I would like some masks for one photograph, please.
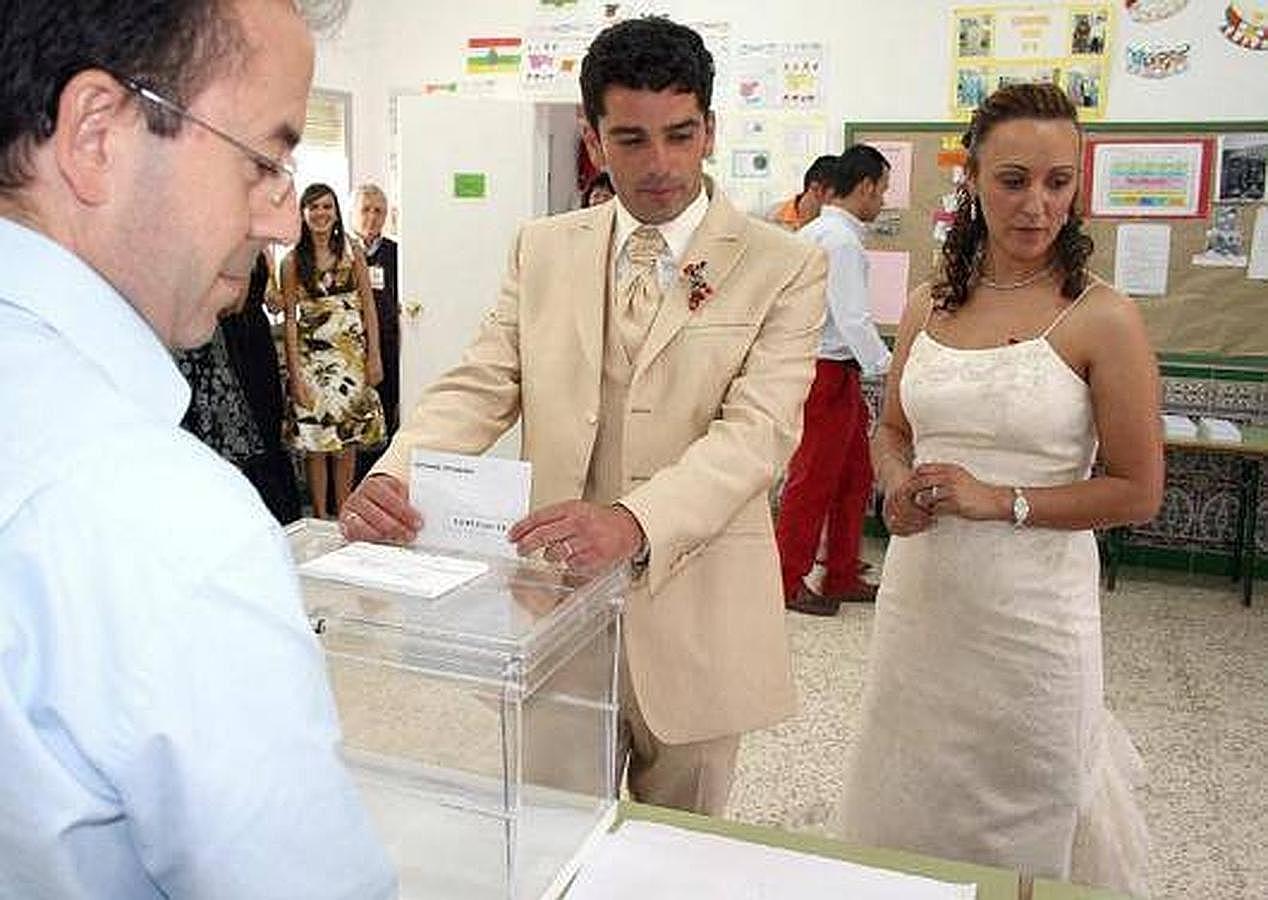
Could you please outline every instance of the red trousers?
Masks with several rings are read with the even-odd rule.
[[[813,566],[825,519],[827,523],[827,573],[822,592],[828,596],[846,593],[858,586],[858,556],[864,518],[872,495],[873,475],[869,454],[869,413],[861,391],[860,371],[855,364],[821,359],[817,362],[816,373],[804,409],[803,439],[789,464],[776,530],[785,597],[794,598],[802,578]]]

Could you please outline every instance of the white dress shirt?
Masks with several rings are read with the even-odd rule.
[[[658,268],[658,279],[662,289],[667,291],[680,276],[679,271],[682,260],[692,237],[708,211],[709,199],[702,180],[700,190],[695,199],[673,220],[656,226],[666,243],[669,253],[660,258]],[[612,247],[616,252],[612,253],[613,283],[618,285],[629,263],[626,247],[630,235],[643,224],[628,211],[617,196],[614,201],[616,209]]]
[[[395,877],[338,755],[339,732],[320,649],[306,623],[283,535],[244,477],[177,426],[190,392],[166,350],[133,308],[83,261],[38,233],[0,219],[0,458],[0,897],[64,900],[71,898],[378,898],[394,894]]]
[[[817,217],[797,232],[826,250],[829,264],[827,283],[827,314],[818,357],[829,360],[856,360],[865,376],[880,375],[888,370],[891,355],[871,319],[867,279],[868,267],[863,241],[866,226],[846,209],[826,203]]]

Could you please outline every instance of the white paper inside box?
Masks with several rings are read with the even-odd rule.
[[[437,598],[429,599],[306,576],[300,578],[307,613],[323,644],[344,734],[346,756],[380,835],[401,872],[401,897],[503,898],[520,900],[558,894],[591,836],[605,828],[615,810],[614,757],[619,608],[626,581],[623,569],[585,577],[537,563],[471,555],[489,566],[485,573]],[[306,519],[286,528],[296,565],[344,546],[336,524]]]

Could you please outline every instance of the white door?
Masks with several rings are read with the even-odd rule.
[[[488,309],[496,302],[511,242],[520,224],[547,211],[548,136],[533,105],[491,99],[435,96],[398,97],[400,197],[401,357],[402,418],[415,405],[423,388],[459,361]],[[516,456],[519,444],[517,427],[493,448],[498,455]],[[478,193],[479,176],[483,176],[483,196],[458,196],[462,191]]]

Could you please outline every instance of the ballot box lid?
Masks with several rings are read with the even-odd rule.
[[[452,552],[419,546],[417,552],[463,558],[486,564],[488,571],[438,596],[430,598],[298,573],[306,613],[327,652],[448,677],[474,679],[493,689],[530,692],[598,632],[615,626],[629,581],[628,566],[619,565],[594,573],[575,573],[541,561]],[[335,522],[303,518],[284,529],[297,570],[308,562],[347,545]]]

